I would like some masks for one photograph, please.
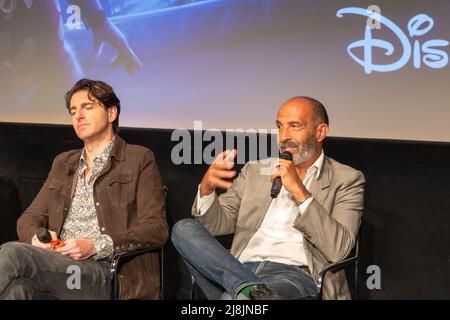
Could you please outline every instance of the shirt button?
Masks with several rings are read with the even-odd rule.
[[[99,202],[95,202],[97,203],[94,205],[99,206],[100,205]]]
[[[116,246],[116,250],[120,250],[120,247],[118,246]]]
[[[103,227],[102,226],[101,231],[105,231],[105,228]]]

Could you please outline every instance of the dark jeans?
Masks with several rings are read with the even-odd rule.
[[[49,250],[18,242],[8,242],[0,246],[0,299],[109,299],[110,288],[109,271],[110,263],[102,261],[96,261],[91,259],[78,261]]]
[[[311,275],[298,267],[269,261],[241,263],[233,256],[197,221],[193,219],[183,219],[176,223],[173,228],[171,238],[174,245],[183,258],[199,286],[208,299],[217,299],[236,298],[237,294],[246,286],[254,284],[266,283],[284,299],[312,299],[316,297],[317,293],[316,285]]]

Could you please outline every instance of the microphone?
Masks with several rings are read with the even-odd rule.
[[[39,241],[43,243],[50,243],[52,239],[50,233],[47,228],[41,227],[41,229],[40,227],[36,233],[36,235]]]
[[[51,248],[54,249],[64,246],[65,244],[63,240],[57,239],[53,240],[49,231],[47,228],[42,227],[37,230],[36,235],[39,241],[43,243],[49,243],[51,244]]]
[[[281,177],[277,176],[273,181],[271,191],[271,196],[272,198],[276,198],[278,195],[282,187],[282,184]],[[279,158],[292,161],[292,153],[288,151],[285,151],[280,154]]]

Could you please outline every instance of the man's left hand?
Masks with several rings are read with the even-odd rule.
[[[67,255],[71,258],[75,260],[84,260],[96,254],[97,252],[93,243],[91,240],[84,238],[77,239],[73,239],[65,240],[65,246],[55,249],[55,251],[61,253],[59,254]]]
[[[111,61],[111,65],[118,65],[123,64],[128,74],[132,75],[136,69],[142,68],[142,64],[138,57],[131,48],[122,32],[111,22],[106,18],[103,23],[99,24],[92,28],[94,44],[93,43],[94,55],[98,58],[101,54],[104,43],[108,43],[117,49],[118,53],[115,58]]]

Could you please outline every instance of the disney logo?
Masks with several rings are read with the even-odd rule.
[[[448,40],[438,39],[429,40],[421,44],[419,40],[415,39],[412,46],[407,35],[393,21],[381,15],[379,17],[381,25],[385,26],[396,35],[402,46],[403,52],[400,58],[395,62],[388,64],[374,64],[372,58],[372,52],[373,48],[379,48],[384,50],[386,56],[391,56],[394,52],[394,47],[390,42],[372,37],[372,28],[366,25],[365,32],[365,38],[354,42],[348,45],[347,51],[351,58],[359,64],[364,67],[365,73],[369,75],[372,71],[383,72],[389,72],[397,70],[405,66],[413,56],[413,64],[416,69],[420,68],[422,62],[429,67],[437,69],[445,67],[448,63],[448,56],[447,52],[436,48],[441,47],[445,47],[449,45]],[[409,35],[411,39],[422,36],[429,32],[434,26],[434,20],[430,17],[424,14],[418,14],[409,21],[407,26]],[[342,18],[344,14],[354,14],[369,17],[373,17],[373,12],[362,8],[352,7],[337,10],[336,16]],[[363,48],[364,56],[362,59],[356,56],[352,50],[356,48]]]

